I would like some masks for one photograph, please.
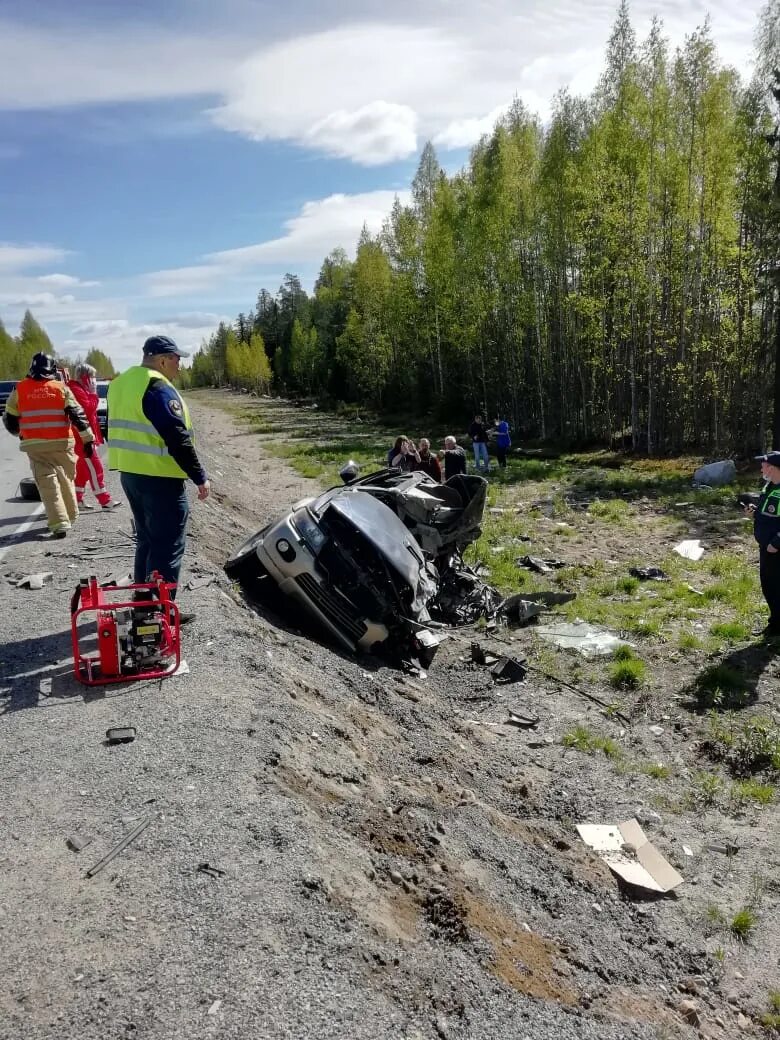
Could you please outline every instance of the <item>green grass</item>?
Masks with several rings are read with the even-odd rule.
[[[646,674],[646,665],[642,660],[635,658],[626,660],[619,660],[612,666],[609,672],[609,682],[615,689],[637,689],[645,682]]]
[[[690,795],[691,808],[708,808],[716,805],[723,788],[723,782],[717,774],[703,771],[695,775]]]
[[[619,744],[611,738],[595,733],[583,725],[577,725],[574,730],[565,734],[562,739],[563,746],[585,753],[602,752],[610,759],[619,759],[622,754]]]
[[[617,498],[604,501],[598,499],[590,503],[588,507],[588,513],[593,517],[603,520],[608,523],[613,524],[625,524],[630,516],[630,508],[627,502],[622,499]]]
[[[757,924],[757,916],[751,908],[747,907],[742,907],[733,917],[729,925],[730,930],[741,942],[746,942],[750,934]]]
[[[710,715],[708,731],[703,747],[710,757],[727,763],[732,773],[737,776],[749,776],[761,772],[780,773],[780,727],[766,716],[754,716],[740,721],[731,713],[721,716],[713,711]]]
[[[662,763],[650,763],[641,767],[641,772],[650,777],[658,780],[667,779],[672,775],[672,771],[670,767]]]
[[[741,673],[728,665],[719,664],[705,668],[695,680],[693,690],[695,698],[700,708],[724,708],[741,706],[746,701],[747,687],[745,679]]]
[[[735,643],[743,641],[750,635],[749,629],[744,625],[738,622],[724,622],[715,624],[710,627],[711,634],[729,643]]]
[[[780,1032],[780,991],[770,991],[768,998],[769,1011],[763,1014],[760,1020],[762,1025],[767,1029],[772,1029]]]
[[[737,781],[732,787],[731,792],[732,800],[739,804],[753,802],[759,805],[765,806],[773,803],[776,791],[773,785],[760,783],[754,780]]]

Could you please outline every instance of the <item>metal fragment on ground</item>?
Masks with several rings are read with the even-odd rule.
[[[517,565],[533,571],[539,573],[547,574],[551,573],[556,569],[562,568],[566,566],[565,562],[552,558],[541,558],[528,555],[520,556],[516,561]]]
[[[524,660],[521,661],[507,656],[503,656],[495,663],[491,669],[492,676],[500,683],[510,683],[523,681],[527,674],[527,666]]]
[[[134,741],[136,736],[136,729],[133,727],[113,727],[106,730],[106,738],[109,744],[113,744],[128,743]]]
[[[142,833],[153,821],[157,814],[149,816],[144,820],[118,843],[97,863],[86,872],[86,877],[91,878],[95,876]]]
[[[603,629],[597,627],[583,621],[577,621],[570,623],[560,623],[536,628],[536,633],[543,639],[554,644],[562,649],[573,649],[587,658],[610,655],[617,647],[632,644]]]
[[[515,726],[522,729],[533,729],[538,726],[540,719],[536,716],[526,716],[509,710],[506,724]]]
[[[650,580],[666,581],[670,578],[660,567],[633,567],[629,569],[629,575],[643,581]]]
[[[32,590],[37,590],[43,588],[45,584],[53,581],[53,572],[40,572],[26,575],[16,582],[16,588],[28,588]]]

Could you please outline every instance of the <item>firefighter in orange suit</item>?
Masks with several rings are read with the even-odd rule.
[[[78,510],[74,485],[76,470],[75,440],[70,426],[75,429],[84,446],[85,455],[91,457],[94,437],[85,413],[67,386],[57,378],[57,368],[53,358],[43,353],[33,355],[28,377],[20,381],[7,399],[3,422],[9,432],[20,437],[20,449],[28,454],[32,472],[47,514],[48,524],[52,537],[64,538],[77,518]]]

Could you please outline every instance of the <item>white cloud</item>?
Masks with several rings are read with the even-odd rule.
[[[340,22],[321,32],[314,29],[326,19],[321,11],[303,12],[288,4],[271,13],[255,4],[226,0],[229,17],[215,20],[210,30],[197,21],[207,6],[191,7],[176,30],[148,19],[102,26],[98,23],[28,25],[0,20],[0,108],[33,108],[163,98],[201,97],[213,99],[209,113],[218,126],[256,140],[282,140],[372,166],[412,155],[426,137],[436,138],[443,149],[468,146],[489,128],[489,117],[516,96],[546,119],[555,91],[570,84],[575,91],[590,91],[602,67],[604,47],[616,14],[617,0],[523,0],[490,0],[476,5],[465,0],[401,0],[392,8],[346,0],[341,6]],[[722,59],[747,72],[754,28],[764,0],[680,0],[633,0],[630,16],[640,38],[647,33],[652,15],[659,14],[674,47],[711,14],[713,35]]]
[[[434,143],[445,149],[455,149],[469,146],[476,142],[485,134],[490,134],[497,122],[508,111],[509,105],[499,105],[486,115],[479,117],[452,121],[434,137]]]
[[[331,113],[311,127],[306,134],[306,141],[311,146],[336,157],[352,159],[367,165],[378,165],[405,158],[417,150],[417,115],[410,107],[379,101],[375,101],[354,111],[339,110]]]
[[[37,277],[37,283],[55,288],[95,287],[101,284],[96,281],[84,281],[76,277],[60,273],[54,273]]]
[[[0,294],[0,304],[10,307],[17,307],[47,309],[58,306],[69,306],[75,302],[75,297],[71,294],[57,295],[50,292],[38,292],[15,296],[11,294]]]
[[[352,256],[364,224],[373,235],[380,230],[398,195],[402,203],[408,202],[409,193],[379,190],[355,195],[338,194],[305,203],[298,215],[285,222],[285,234],[277,238],[254,244],[207,254],[204,264],[152,272],[143,276],[144,289],[152,297],[167,297],[192,295],[209,291],[213,297],[227,281],[243,275],[256,288],[252,273],[270,265],[292,270],[303,265],[319,264],[334,248],[342,247]]]
[[[20,272],[61,260],[68,255],[68,251],[54,246],[30,244],[26,245],[0,242],[0,271],[7,273]]]
[[[204,339],[212,333],[220,320],[232,321],[216,314],[202,314],[203,324],[194,324],[195,314],[184,314],[170,320],[141,323],[135,323],[127,319],[107,319],[87,322],[74,326],[64,340],[61,352],[70,355],[84,355],[93,347],[100,349],[110,357],[116,369],[120,370],[140,362],[143,343],[149,336],[162,334],[170,336],[182,350],[192,353],[198,349]]]

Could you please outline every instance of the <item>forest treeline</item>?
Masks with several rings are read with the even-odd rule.
[[[84,358],[69,358],[57,353],[46,331],[27,309],[21,322],[18,335],[12,337],[0,319],[0,380],[20,379],[27,374],[32,356],[40,352],[55,356],[61,365],[72,370],[78,360],[83,360],[95,367],[99,378],[105,379],[113,377],[116,373],[110,357],[102,351],[93,347]]]
[[[254,310],[217,329],[193,360],[194,385],[225,384],[320,397],[384,411],[415,411],[454,419],[473,413],[504,414],[522,436],[606,444],[618,436],[635,448],[652,451],[748,449],[765,445],[772,420],[774,357],[780,302],[780,186],[771,70],[780,66],[780,0],[770,0],[759,19],[755,76],[749,84],[719,61],[707,23],[672,54],[658,21],[640,45],[623,2],[609,40],[602,77],[590,98],[560,92],[547,127],[517,101],[473,150],[464,170],[446,177],[430,143],[424,147],[407,206],[398,200],[379,235],[362,232],[353,261],[339,248],[325,258],[311,296],[288,274],[276,296],[262,290]]]

